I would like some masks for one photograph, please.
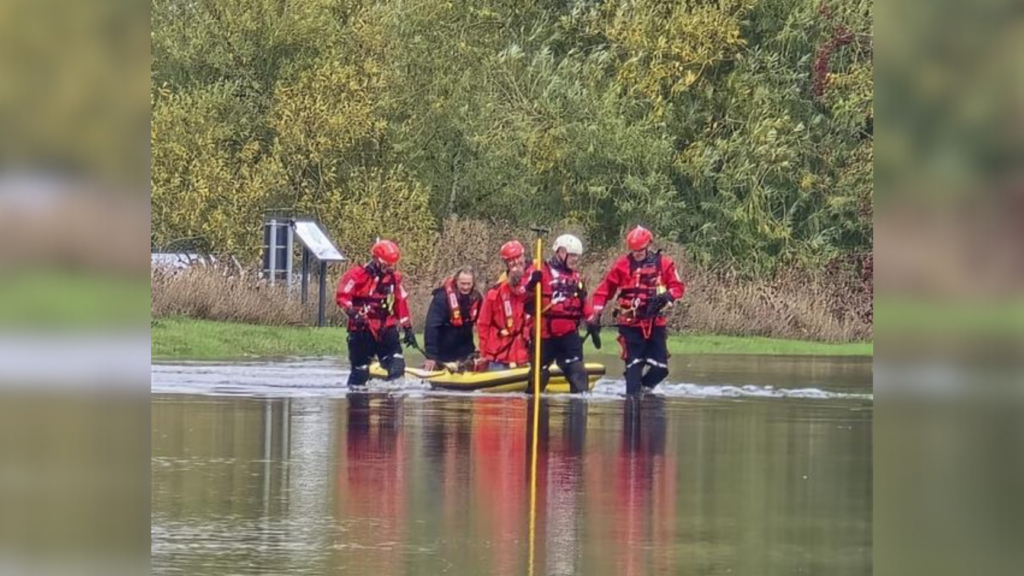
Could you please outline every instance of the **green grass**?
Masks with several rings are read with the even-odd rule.
[[[341,328],[285,327],[255,325],[187,319],[152,320],[151,326],[152,358],[157,359],[224,359],[254,357],[309,356],[332,356],[343,355],[346,351],[346,330]]]
[[[152,321],[152,355],[155,360],[182,359],[201,360],[258,357],[308,356],[340,356],[346,353],[346,331],[342,328],[310,328],[262,326],[187,319],[168,319]],[[849,355],[872,356],[873,343],[832,344],[767,338],[677,334],[670,337],[669,348],[673,354],[758,354],[781,355]],[[602,331],[603,353],[617,354],[616,332],[613,328]],[[595,352],[588,339],[588,352]]]
[[[149,313],[151,293],[148,278],[144,276],[127,277],[49,268],[18,271],[0,276],[0,326],[20,328],[84,328],[110,326],[143,325]]]
[[[877,297],[874,308],[876,318],[887,334],[893,335],[910,334],[932,337],[953,335],[963,337],[1002,336],[1019,336],[1024,333],[1024,302],[1018,297],[998,301],[994,299],[958,300],[943,300],[902,296]]]
[[[674,354],[752,354],[775,355],[822,355],[873,356],[873,342],[840,343],[842,344],[756,337],[746,337],[707,335],[672,335],[669,340],[669,351]]]

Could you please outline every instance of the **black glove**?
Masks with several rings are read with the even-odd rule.
[[[347,308],[345,311],[351,321],[356,328],[362,328],[366,326],[367,322],[365,315],[353,308]]]
[[[647,318],[652,318],[658,315],[664,308],[666,306],[673,301],[671,294],[667,292],[658,294],[649,300],[644,316]]]
[[[543,277],[541,270],[533,270],[525,287],[527,292],[533,292],[537,284],[541,282]]]
[[[418,350],[419,348],[415,333],[411,327],[403,327],[403,342],[407,347],[411,347]]]
[[[587,323],[587,334],[592,340],[596,349],[600,349],[602,347],[600,336],[601,325],[599,320],[594,320]]]

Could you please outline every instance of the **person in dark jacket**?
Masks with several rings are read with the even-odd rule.
[[[423,367],[427,370],[434,370],[442,363],[462,363],[475,354],[474,331],[482,298],[475,286],[475,275],[471,269],[463,268],[434,291],[427,315],[424,334],[426,361]]]

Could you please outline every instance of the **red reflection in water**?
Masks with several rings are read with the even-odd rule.
[[[360,569],[376,576],[398,574],[402,568],[402,557],[400,548],[404,542],[407,515],[406,482],[407,474],[401,412],[401,399],[354,394],[349,396],[346,432],[346,458],[341,459],[339,473],[338,494],[339,518],[345,519],[345,531],[341,537],[345,546],[355,548],[359,558]]]
[[[492,573],[501,576],[519,573],[520,547],[514,543],[522,537],[524,526],[523,503],[528,497],[528,487],[521,467],[527,453],[526,437],[523,432],[526,421],[526,407],[524,403],[498,398],[486,398],[475,401],[472,416],[472,453],[475,463],[475,500],[485,525],[481,527],[492,545],[493,555]]]
[[[672,555],[671,549],[677,524],[676,509],[676,459],[666,454],[666,423],[663,400],[657,398],[645,398],[642,402],[626,401],[623,410],[621,448],[615,463],[613,497],[611,516],[616,519],[610,539],[622,547],[623,553],[618,556],[616,573],[630,576],[649,573],[666,574],[670,572]],[[648,564],[648,553],[644,551],[654,551]]]
[[[533,405],[520,398],[482,398],[455,402],[410,423],[403,423],[401,399],[355,395],[349,397],[345,457],[339,466],[338,500],[339,516],[351,528],[339,538],[347,547],[357,547],[359,570],[379,576],[415,571],[416,562],[403,557],[401,548],[413,536],[414,522],[429,524],[428,542],[436,538],[437,548],[430,551],[431,561],[442,560],[457,572],[509,575],[526,573],[529,541],[530,459]],[[587,400],[578,399],[552,404],[541,401],[538,426],[537,504],[535,574],[578,572],[585,567],[613,574],[670,573],[676,529],[676,459],[666,452],[666,422],[662,400],[645,399],[641,406],[622,407],[622,429],[594,420]],[[411,493],[424,495],[413,510]]]

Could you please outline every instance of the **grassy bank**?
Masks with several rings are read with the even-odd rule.
[[[143,326],[146,318],[145,303],[151,299],[150,286],[137,276],[80,272],[51,267],[34,269],[23,269],[0,276],[0,326],[8,327],[57,328],[86,328],[116,326]]]
[[[227,359],[257,357],[307,356],[342,356],[346,351],[344,328],[276,327],[201,320],[171,318],[152,322],[152,354],[154,360],[188,359],[193,360]],[[678,334],[670,336],[669,347],[672,354],[760,354],[783,355],[872,355],[874,346],[870,343],[833,344],[769,338]],[[602,332],[604,342],[603,353],[617,353],[614,328]],[[595,352],[591,345],[587,352]]]

